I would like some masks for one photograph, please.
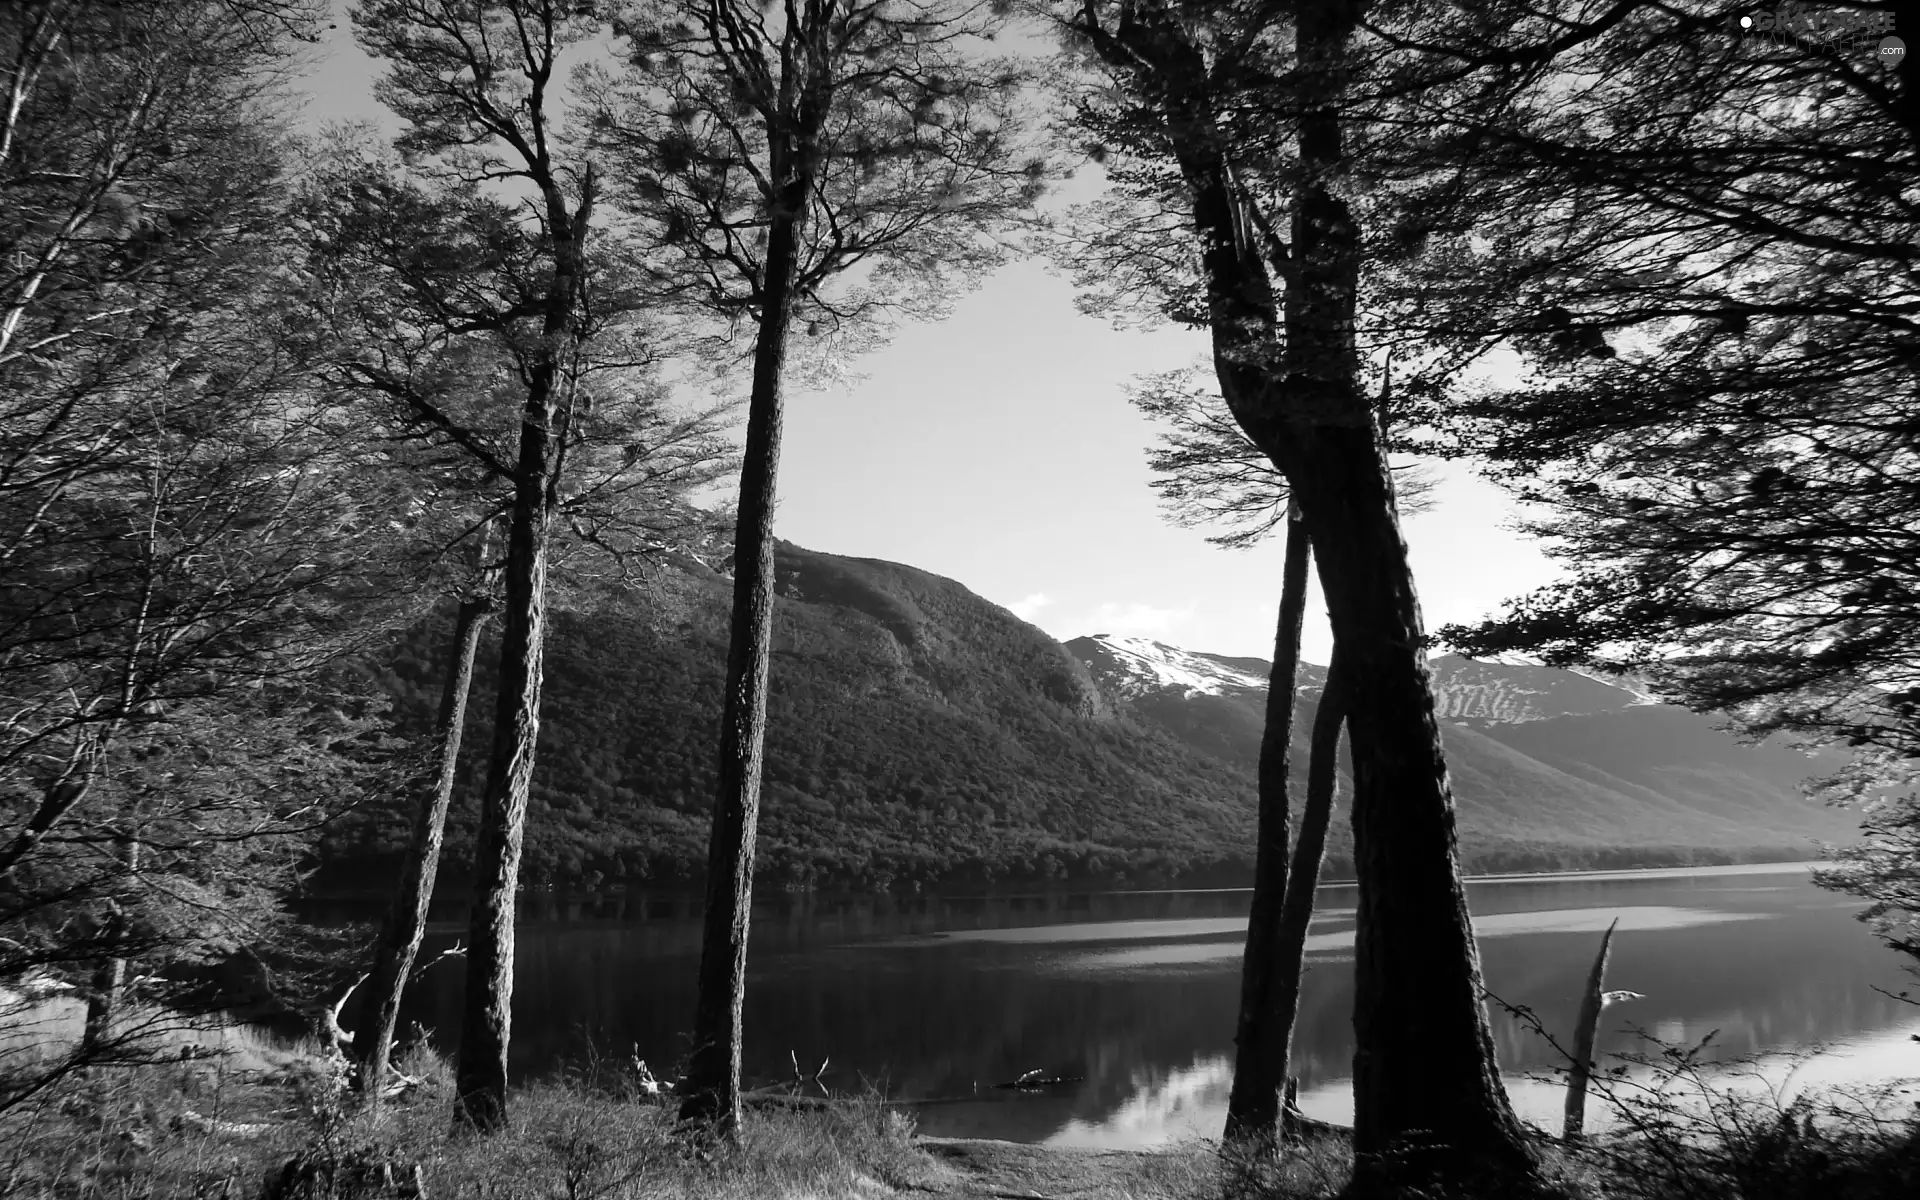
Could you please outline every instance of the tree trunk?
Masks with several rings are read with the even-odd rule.
[[[1604,1006],[1604,980],[1610,952],[1610,943],[1617,924],[1617,917],[1607,929],[1590,972],[1576,1023],[1574,1048],[1564,1112],[1563,1141],[1575,1142],[1583,1139],[1585,1102],[1593,1065],[1593,1054],[1599,1022]]]
[[[1457,850],[1456,816],[1424,651],[1425,632],[1398,517],[1381,426],[1359,382],[1354,322],[1362,254],[1358,224],[1336,188],[1348,165],[1341,121],[1348,48],[1365,0],[1302,7],[1296,30],[1307,104],[1298,139],[1305,184],[1296,195],[1291,241],[1297,272],[1286,292],[1283,396],[1294,396],[1297,436],[1275,445],[1307,518],[1320,579],[1351,691],[1347,722],[1355,775],[1352,811],[1357,879],[1353,1196],[1427,1185],[1518,1194],[1530,1186],[1536,1169],[1499,1077]]]
[[[757,335],[735,538],[734,589],[728,670],[720,735],[718,784],[711,833],[693,1048],[682,1090],[681,1121],[708,1123],[717,1135],[733,1136],[739,1128],[742,1027],[753,865],[762,773],[775,583],[774,509],[783,415],[783,371],[793,301],[792,292],[803,190],[770,229],[763,290],[766,301]]]
[[[525,819],[538,739],[543,666],[547,541],[549,536],[553,381],[550,373],[534,382],[523,421],[503,584],[501,667],[488,777],[476,840],[474,894],[470,917],[461,1040],[455,1065],[461,1119],[476,1129],[489,1132],[504,1125],[515,946],[514,922]]]
[[[436,727],[440,739],[435,779],[419,798],[404,865],[393,903],[384,921],[360,1002],[353,1048],[360,1067],[359,1087],[377,1105],[386,1073],[405,988],[423,937],[436,879],[447,816],[454,787],[474,664],[491,601],[483,591],[463,597],[458,606],[451,642],[451,650]]]
[[[1340,649],[1335,645],[1311,730],[1306,798],[1292,860],[1276,948],[1275,997],[1272,1005],[1274,1036],[1281,1049],[1280,1072],[1283,1078],[1290,1074],[1290,1053],[1301,993],[1305,946],[1315,906],[1317,889],[1337,783],[1338,749],[1346,715],[1346,680]],[[1289,1106],[1283,1106],[1282,1121],[1286,1121]]]
[[[524,827],[538,740],[543,669],[547,558],[551,519],[557,504],[562,446],[560,432],[561,361],[579,333],[576,323],[587,282],[584,248],[596,188],[590,167],[578,180],[579,200],[573,211],[542,157],[534,172],[546,208],[545,225],[554,271],[545,293],[540,348],[529,371],[513,479],[514,501],[507,527],[499,685],[488,775],[476,841],[474,897],[470,916],[461,1041],[455,1069],[461,1121],[483,1132],[504,1126],[514,973],[514,925]]]
[[[1309,546],[1298,505],[1290,500],[1285,542],[1285,559],[1274,654],[1258,768],[1258,814],[1255,873],[1243,965],[1234,1070],[1223,1141],[1254,1149],[1273,1147],[1278,1136],[1281,1105],[1280,1091],[1287,1074],[1286,1030],[1277,1024],[1275,1002],[1289,967],[1281,948],[1282,910],[1287,891],[1290,832],[1290,753],[1300,645],[1308,578]],[[1298,961],[1291,966],[1297,981]]]
[[[101,926],[103,948],[110,952],[97,962],[91,974],[81,1048],[83,1058],[97,1054],[110,1042],[112,1025],[120,1007],[128,966],[126,957],[111,952],[124,945],[131,931],[130,920],[120,899],[109,899],[107,915]],[[130,887],[141,870],[141,842],[134,828],[124,827],[115,840],[115,851],[123,867],[125,880]],[[125,815],[126,826],[134,826],[138,819],[137,809]]]
[[[101,1053],[110,1040],[112,1023],[117,1013],[126,976],[127,960],[110,954],[96,963],[90,977],[81,1049],[82,1060],[86,1061]],[[116,901],[112,901],[102,929],[103,940],[111,945],[125,939],[127,923],[123,907]]]
[[[1355,1190],[1366,1192],[1376,1172],[1449,1179],[1468,1187],[1484,1172],[1532,1171],[1522,1134],[1500,1082],[1458,860],[1455,811],[1434,708],[1421,619],[1384,465],[1368,422],[1315,439],[1323,470],[1301,491],[1314,533],[1316,558],[1352,689],[1348,720],[1355,774],[1352,813],[1358,893],[1355,1011]]]
[[[1336,95],[1301,122],[1301,164],[1307,180],[1296,195],[1280,364],[1258,332],[1271,317],[1271,292],[1252,250],[1229,167],[1217,153],[1183,161],[1207,261],[1216,368],[1237,419],[1288,478],[1310,531],[1317,568],[1349,684],[1348,730],[1356,780],[1352,810],[1359,895],[1356,943],[1354,1196],[1389,1193],[1404,1185],[1521,1196],[1534,1186],[1536,1168],[1501,1084],[1458,863],[1455,815],[1423,648],[1424,633],[1380,431],[1359,381],[1353,324],[1360,258],[1358,228],[1332,185],[1344,168]],[[1353,28],[1355,5],[1303,6],[1298,26],[1302,61],[1339,61]]]

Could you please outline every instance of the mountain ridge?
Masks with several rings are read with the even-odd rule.
[[[954,581],[904,564],[826,554],[782,542],[777,548],[775,641],[757,874],[771,887],[865,887],[1059,880],[1242,883],[1250,876],[1257,755],[1268,664],[1132,639],[1056,639]],[[684,564],[663,568],[642,592],[590,594],[552,618],[544,711],[525,853],[532,883],[689,885],[703,872],[732,583],[713,569]],[[1595,683],[1475,670],[1481,716],[1443,723],[1459,792],[1463,856],[1478,871],[1645,866],[1805,856],[1815,826],[1782,792],[1779,764],[1695,753],[1696,729],[1638,775],[1607,759],[1602,740],[1553,727],[1548,703],[1602,708]],[[436,711],[447,627],[445,614],[401,636],[373,673],[392,696],[403,731],[423,734]],[[494,656],[480,656],[447,848],[450,879],[470,853],[475,804],[493,710]],[[330,833],[322,865],[334,878],[379,871],[397,855],[408,822],[401,796]],[[1348,870],[1345,822],[1337,823],[1328,872]],[[1721,761],[1741,785],[1718,788],[1699,763]],[[1303,671],[1303,733],[1322,670]],[[1536,728],[1544,732],[1525,748],[1489,734]],[[1634,707],[1623,690],[1610,711]]]
[[[1850,832],[1848,819],[1804,799],[1800,779],[1838,769],[1839,756],[1743,744],[1702,715],[1656,702],[1637,680],[1576,673],[1529,663],[1489,662],[1444,654],[1428,662],[1465,844],[1500,833],[1650,848],[1664,838],[1676,845],[1733,845],[1756,833],[1786,844],[1841,837]],[[1111,637],[1098,635],[1066,643],[1090,668],[1097,683],[1126,690],[1126,710],[1181,737],[1195,748],[1256,771],[1264,722],[1265,690],[1220,688],[1205,694],[1171,680],[1144,687],[1141,663],[1157,657],[1177,663],[1211,656],[1143,639],[1127,639],[1125,661],[1110,650]],[[1325,669],[1303,664],[1293,752],[1298,764]],[[1231,659],[1239,674],[1265,676],[1271,666],[1260,659]]]

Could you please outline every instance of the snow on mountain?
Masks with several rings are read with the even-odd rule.
[[[1151,692],[1178,688],[1185,697],[1266,690],[1268,683],[1267,664],[1251,660],[1238,660],[1189,651],[1145,638],[1101,634],[1069,642],[1069,649],[1092,667],[1103,688],[1125,700]]]
[[[1533,664],[1476,660],[1447,654],[1431,660],[1438,716],[1451,721],[1507,724],[1616,711],[1648,702],[1643,690],[1624,681]]]
[[[1444,720],[1472,724],[1506,724],[1608,712],[1657,701],[1632,681],[1514,661],[1483,661],[1448,655],[1431,659],[1438,715]],[[1270,664],[1258,659],[1226,657],[1188,650],[1145,638],[1102,634],[1073,640],[1067,647],[1086,664],[1103,690],[1123,702],[1151,694],[1231,696],[1266,690]],[[1303,663],[1301,687],[1310,693],[1320,686],[1323,668]]]
[[[1631,675],[1614,674],[1583,666],[1572,666],[1558,669],[1626,692],[1633,697],[1632,705],[1657,705],[1666,703],[1645,681]],[[1538,670],[1548,669],[1532,657],[1518,653],[1509,652],[1493,654],[1479,661],[1500,666]]]

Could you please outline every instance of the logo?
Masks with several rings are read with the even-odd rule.
[[[1821,8],[1794,0],[1785,0],[1774,9],[1758,11],[1731,19],[1732,31],[1746,41],[1755,41],[1782,48],[1792,47],[1825,46],[1880,51],[1879,43],[1893,33],[1895,22],[1893,11]],[[1897,64],[1901,54],[1876,53],[1889,66]]]

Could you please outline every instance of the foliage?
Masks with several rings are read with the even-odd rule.
[[[299,16],[294,6],[260,5],[257,22],[230,19],[224,4],[23,6],[11,10],[1,27],[16,46],[0,185],[8,196],[0,243],[8,249],[0,346],[0,555],[11,585],[0,612],[0,690],[8,716],[0,740],[9,865],[83,797],[105,751],[123,727],[232,681],[274,676],[315,657],[313,640],[338,635],[340,608],[361,581],[358,566],[317,552],[320,540],[368,531],[350,499],[327,489],[349,462],[327,445],[326,410],[300,391],[299,362],[272,349],[276,298],[261,265],[275,254],[279,147],[262,96],[283,48],[281,22]]]
[[[537,300],[554,267],[539,251],[544,234],[526,225],[525,207],[499,199],[482,186],[488,175],[410,168],[348,134],[334,138],[321,165],[306,178],[296,220],[307,245],[305,306],[330,383],[354,399],[364,441],[383,448],[389,463],[411,481],[402,519],[444,563],[460,561],[447,553],[510,510],[523,394],[543,347],[545,311]],[[565,582],[634,576],[665,551],[691,548],[713,558],[723,552],[726,535],[714,514],[687,504],[684,497],[721,479],[734,458],[723,437],[724,405],[681,411],[656,373],[663,355],[631,298],[603,280],[619,273],[611,247],[595,247],[593,264],[599,280],[561,369],[566,393],[558,430],[551,567]]]
[[[29,1112],[0,1116],[0,1192],[30,1200],[139,1195],[163,1199],[252,1193],[296,1162],[366,1167],[375,1182],[382,1164],[402,1186],[417,1176],[427,1195],[547,1195],[618,1200],[838,1195],[885,1188],[937,1196],[970,1194],[983,1182],[1029,1190],[1054,1178],[1161,1200],[1322,1200],[1337,1194],[1350,1169],[1350,1153],[1338,1138],[1319,1139],[1277,1158],[1244,1161],[1195,1145],[1096,1158],[1104,1170],[1088,1175],[1089,1156],[1037,1147],[969,1164],[980,1179],[913,1140],[905,1114],[873,1096],[817,1108],[770,1108],[748,1125],[742,1142],[702,1157],[672,1135],[670,1110],[640,1095],[622,1068],[601,1062],[520,1089],[509,1125],[497,1138],[475,1139],[450,1135],[451,1069],[421,1045],[399,1063],[400,1073],[418,1083],[377,1122],[342,1106],[343,1094],[302,1048],[254,1046],[231,1055],[124,1070],[90,1083],[69,1082]],[[1555,1189],[1572,1200],[1816,1200],[1834,1195],[1879,1200],[1910,1195],[1920,1166],[1911,1118],[1871,1097],[1837,1093],[1788,1100],[1708,1089],[1701,1105],[1649,1104],[1630,1134],[1574,1147],[1542,1146]]]
[[[11,99],[1,136],[0,396],[0,710],[0,975],[83,988],[90,1028],[74,1052],[6,1075],[7,1106],[79,1069],[152,1053],[145,1021],[116,1019],[124,1000],[178,998],[182,974],[235,953],[296,960],[313,939],[282,907],[320,825],[383,781],[390,750],[378,734],[380,709],[338,665],[369,644],[409,598],[378,480],[339,432],[286,320],[285,135],[272,100],[291,42],[310,36],[311,5],[269,3],[18,4],[0,14]]]
[[[1236,422],[1216,388],[1208,386],[1201,371],[1190,369],[1142,377],[1129,387],[1128,398],[1138,410],[1161,425],[1159,443],[1147,453],[1153,487],[1170,519],[1183,526],[1225,525],[1225,532],[1209,535],[1208,541],[1225,548],[1245,548],[1259,543],[1286,521],[1288,490],[1284,476]],[[1435,476],[1418,459],[1404,458],[1394,466],[1397,511],[1414,515],[1429,509]]]
[[[1920,764],[1882,748],[1872,748],[1858,756],[1827,785],[1863,808],[1862,841],[1835,850],[1832,863],[1815,874],[1820,885],[1871,901],[1859,915],[1891,947],[1915,959],[1920,960],[1920,792],[1906,790],[1920,783]],[[1908,970],[1920,972],[1918,960]]]
[[[1787,1083],[1755,1089],[1716,1082],[1707,1076],[1700,1047],[1661,1047],[1656,1055],[1633,1056],[1610,1072],[1606,1097],[1618,1132],[1567,1156],[1598,1177],[1603,1195],[1630,1200],[1786,1200],[1835,1195],[1878,1200],[1908,1195],[1920,1180],[1920,1133],[1905,1086],[1890,1085],[1792,1093]]]
[[[1523,356],[1519,371],[1473,390],[1443,422],[1539,515],[1527,524],[1570,569],[1568,579],[1512,602],[1500,618],[1440,635],[1470,654],[1522,650],[1554,663],[1637,669],[1677,703],[1727,714],[1755,736],[1781,731],[1866,750],[1828,796],[1860,799],[1911,774],[1902,760],[1920,754],[1920,542],[1920,424],[1913,419],[1915,335],[1911,246],[1917,135],[1910,82],[1874,62],[1862,37],[1735,36],[1710,6],[1644,7],[1617,23],[1574,3],[1552,71],[1506,71],[1506,105],[1425,113],[1473,183],[1471,205],[1440,206],[1427,258],[1407,264],[1433,336],[1461,347],[1504,339]],[[1868,816],[1868,839],[1829,880],[1878,900],[1870,916],[1893,933],[1913,898],[1901,889],[1902,801],[1883,798]],[[1498,211],[1497,226],[1471,215]]]
[[[1434,305],[1436,333],[1457,338],[1509,335],[1527,358],[1511,386],[1485,386],[1459,414],[1466,449],[1489,457],[1522,500],[1549,507],[1531,526],[1571,568],[1570,580],[1515,602],[1501,620],[1444,634],[1471,650],[1531,649],[1550,661],[1630,665],[1652,674],[1673,697],[1702,711],[1727,710],[1745,726],[1920,753],[1920,623],[1915,622],[1920,434],[1911,405],[1916,328],[1911,310],[1914,131],[1899,82],[1847,41],[1730,37],[1706,10],[1647,11],[1613,28],[1583,27],[1554,79],[1536,78],[1499,117],[1455,119],[1455,130],[1482,143],[1484,204],[1502,212],[1501,225],[1444,258],[1468,263],[1483,283],[1475,304]]]
[[[813,5],[763,15],[727,0],[661,0],[621,6],[614,30],[626,41],[624,70],[582,69],[578,81],[592,109],[590,142],[607,162],[610,196],[641,243],[638,263],[648,290],[725,336],[786,300],[767,291],[768,234],[780,216],[795,217],[791,291],[795,327],[848,348],[870,345],[898,316],[939,316],[968,283],[1000,261],[1004,248],[994,236],[1038,197],[1046,173],[1017,104],[1027,79],[1012,62],[990,57],[991,41],[1007,17],[1002,6],[923,0]]]

